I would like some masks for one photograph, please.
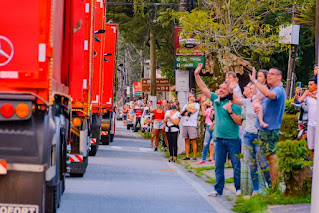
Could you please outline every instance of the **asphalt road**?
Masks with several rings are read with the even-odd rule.
[[[119,213],[133,212],[144,213],[154,212],[167,213],[192,213],[197,212],[202,213],[229,212],[229,207],[226,202],[219,198],[211,198],[206,195],[213,187],[202,180],[189,173],[179,165],[175,163],[169,163],[165,157],[164,153],[156,152],[149,148],[151,141],[144,140],[137,134],[123,127],[121,122],[118,122],[116,135],[113,143],[108,146],[100,146],[97,155],[89,158],[89,165],[86,173],[83,178],[67,178],[66,183],[66,188],[58,213],[68,213],[72,212],[81,213],[94,213],[98,212]]]

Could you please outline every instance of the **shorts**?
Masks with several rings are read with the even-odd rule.
[[[276,145],[278,141],[279,134],[279,130],[277,129],[278,130],[266,131],[258,131],[258,141],[261,141],[260,148],[262,153],[266,156],[276,154]]]
[[[316,126],[312,126],[308,125],[307,130],[307,141],[308,149],[310,150],[314,150],[315,148],[315,136]]]
[[[127,116],[125,115],[123,115],[123,119],[126,120],[127,120]]]
[[[165,125],[164,121],[154,121],[154,125],[153,128],[156,129],[163,129]]]
[[[185,139],[196,139],[198,137],[197,132],[197,127],[189,126],[183,126],[182,137]]]

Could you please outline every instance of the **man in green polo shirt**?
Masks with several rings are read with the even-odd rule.
[[[215,93],[210,91],[202,80],[199,74],[202,68],[202,64],[199,64],[195,71],[195,79],[197,84],[206,97],[210,98],[214,104],[215,114],[214,140],[215,148],[215,164],[216,168],[215,170],[216,182],[214,186],[215,190],[208,195],[213,196],[222,195],[225,182],[224,171],[224,167],[226,160],[227,153],[228,154],[232,164],[234,173],[234,183],[236,190],[236,194],[239,195],[241,194],[240,187],[240,172],[241,168],[240,159],[235,155],[239,155],[241,152],[241,141],[239,135],[239,127],[242,123],[241,114],[241,108],[239,105],[233,104],[226,98],[229,93],[229,87],[227,83],[222,83],[219,88],[219,92],[220,102],[216,101],[219,96]]]

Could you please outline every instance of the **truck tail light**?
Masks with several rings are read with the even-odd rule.
[[[22,104],[18,104],[16,108],[16,115],[21,118],[24,118],[28,116],[30,112],[30,109],[28,105],[24,103],[20,103]]]
[[[74,118],[73,120],[73,124],[76,126],[80,126],[82,123],[80,118]]]
[[[12,116],[13,116],[14,113],[14,109],[13,105],[9,103],[6,103],[2,105],[0,109],[0,112],[3,117],[8,118]]]

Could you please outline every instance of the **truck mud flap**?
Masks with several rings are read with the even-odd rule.
[[[44,204],[45,184],[45,172],[37,172],[15,171],[10,171],[10,169],[6,175],[0,176],[0,212],[17,212],[40,213],[45,213],[43,202]]]
[[[76,162],[70,162],[69,166],[70,170],[70,176],[73,177],[83,177],[86,171],[86,170],[88,163],[88,157],[83,157],[83,161],[81,163],[81,160],[80,160]]]

